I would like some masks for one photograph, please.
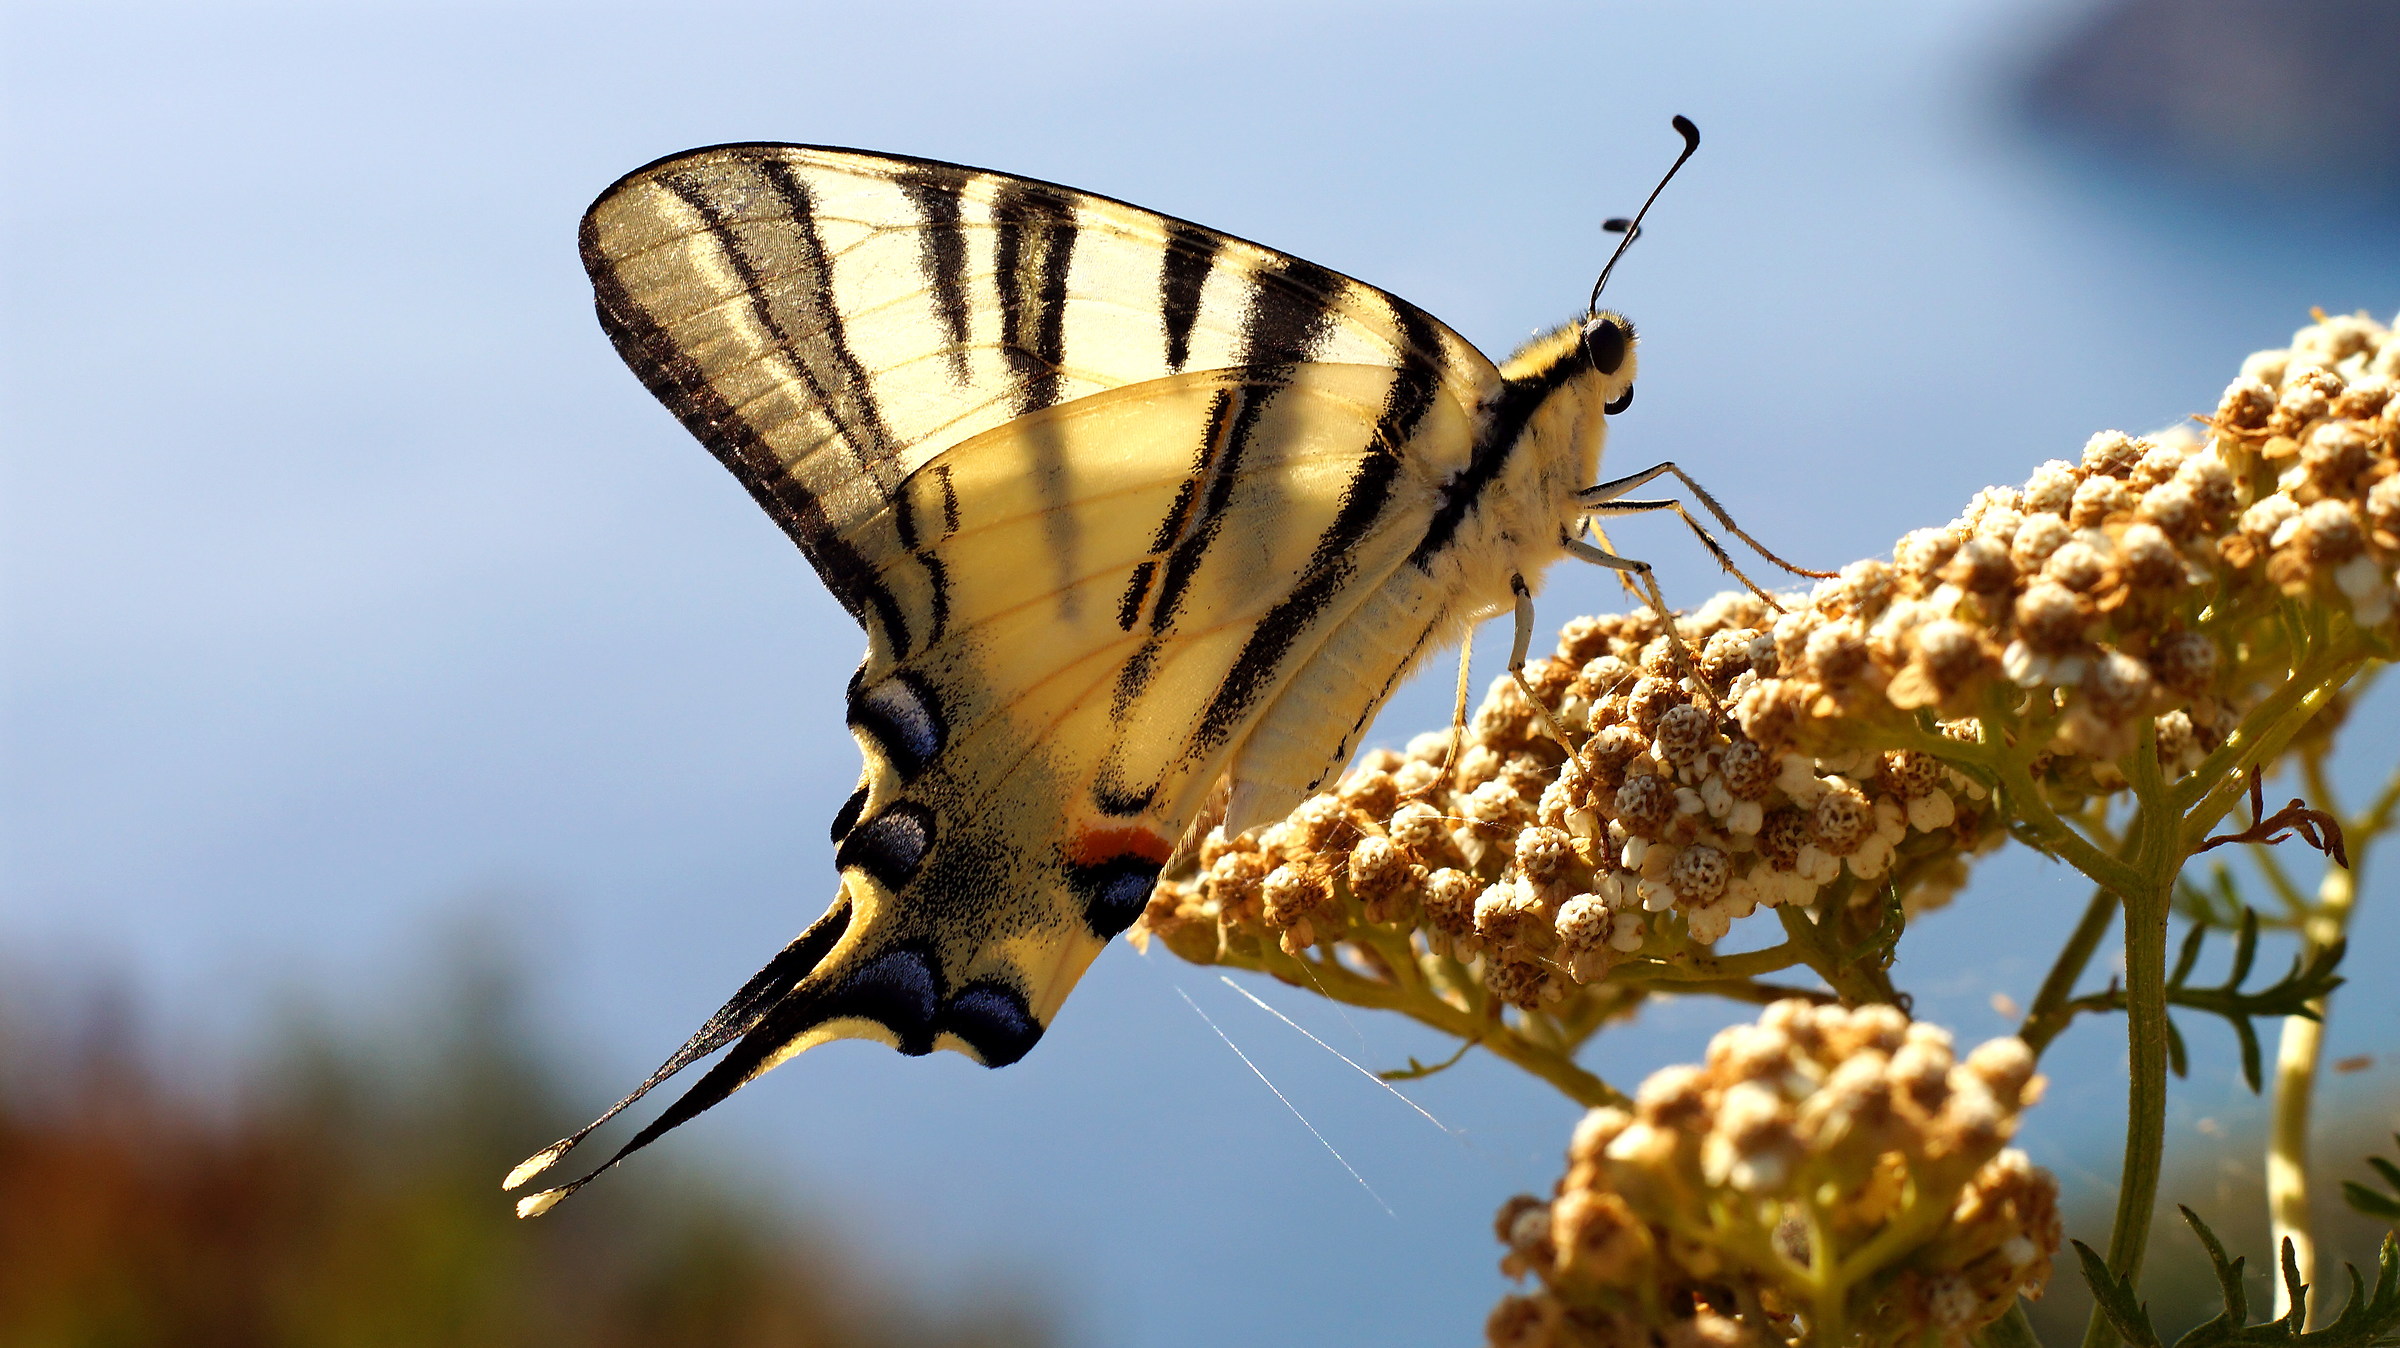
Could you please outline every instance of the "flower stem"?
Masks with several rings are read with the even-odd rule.
[[[2038,1056],[2072,1020],[2074,1013],[2069,1004],[2075,987],[2111,927],[2119,906],[2116,892],[2104,887],[2096,888],[2066,946],[2060,952],[2019,1029],[2018,1035]]]
[[[2167,935],[2174,885],[2189,851],[2186,823],[2161,775],[2156,757],[2154,727],[2145,725],[2140,741],[2122,763],[2139,804],[2121,845],[2124,858],[2109,858],[2140,881],[2117,890],[2125,918],[2126,1006],[2130,1066],[2125,1148],[2107,1258],[2110,1270],[2129,1281],[2139,1276],[2162,1169],[2168,1082]],[[2106,1316],[2095,1306],[2083,1340],[2084,1348],[2111,1348],[2119,1338]]]

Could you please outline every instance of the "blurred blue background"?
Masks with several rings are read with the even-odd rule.
[[[1759,4],[1345,5],[12,6],[5,14],[0,468],[0,968],[124,980],[153,1011],[180,1070],[203,1082],[294,997],[363,1017],[404,1000],[440,928],[522,950],[541,1022],[599,1105],[650,1067],[830,897],[826,823],[856,775],[838,696],[862,642],[791,545],[623,370],[593,321],[573,235],[583,205],[621,172],[674,149],[741,138],[839,143],[988,166],[1105,192],[1278,246],[1410,297],[1495,354],[1578,310],[1611,236],[1674,153],[1669,114],[1690,114],[1707,137],[1610,287],[1643,334],[1641,399],[1611,440],[1616,467],[1677,458],[1786,554],[1823,566],[1870,554],[2107,427],[2148,431],[2209,407],[2245,352],[2283,342],[2310,308],[2400,310],[2400,230],[2336,182],[2233,184],[2135,166],[2028,113],[2023,90],[2089,7],[1969,0],[1807,7]],[[742,1158],[762,1195],[840,1220],[873,1262],[928,1282],[1003,1278],[1049,1299],[1073,1343],[1470,1342],[1502,1286],[1488,1220],[1504,1196],[1553,1182],[1574,1110],[1481,1056],[1413,1088],[1446,1136],[1196,968],[1117,946],[1098,963],[1036,1055],[1004,1072],[839,1043],[774,1074],[667,1145]],[[1909,935],[1898,977],[1970,1043],[2009,1028],[1992,995],[2028,1000],[2083,896],[2050,868],[2010,859]],[[2073,1181],[2114,1174],[2122,1041],[2094,1023],[2062,1042],[2028,1147]],[[1737,1009],[1683,1000],[1600,1038],[1587,1063],[1620,1085],[1697,1050]],[[1257,991],[1372,1067],[1447,1051],[1429,1035],[1265,984]],[[2195,1076],[2176,1097],[2179,1140],[2252,1113],[2220,1026],[2194,1026]],[[1616,534],[1691,604],[1719,586],[1688,539],[1638,520]],[[2390,1052],[2397,1000],[2390,984],[2344,992],[2328,1052]],[[1215,1038],[1178,992],[1213,1015],[1375,1187],[1388,1216]],[[1544,622],[1624,605],[1605,575],[1560,566],[1541,597]],[[1395,700],[1382,742],[1447,722],[1446,662]],[[2355,727],[2353,756],[2392,761],[2389,718]],[[2391,950],[2400,926],[2371,898],[2356,940]],[[2332,1089],[2389,1101],[2391,1061]]]

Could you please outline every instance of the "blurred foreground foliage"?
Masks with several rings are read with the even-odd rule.
[[[2265,1176],[2259,1163],[2266,1121],[2246,1116],[2180,1138],[2159,1187],[2182,1202],[2160,1201],[2157,1215],[2158,1245],[2137,1282],[2138,1294],[2163,1339],[2170,1343],[2222,1311],[2222,1294],[2204,1247],[2177,1208],[2194,1210],[2234,1254],[2248,1254],[2243,1281],[2261,1319],[2277,1283],[2277,1243],[2269,1225]],[[2324,1299],[2312,1324],[2333,1318],[2349,1288],[2341,1269],[2346,1263],[2374,1283],[2380,1243],[2396,1226],[2344,1205],[2336,1185],[2349,1176],[2373,1177],[2365,1158],[2390,1145],[2391,1091],[2369,1085],[2345,1090],[2331,1101],[2313,1150],[2316,1169],[2315,1233],[2319,1242],[2315,1292]],[[2044,1344],[2075,1342],[2093,1305],[2092,1290],[2080,1276],[2055,1277],[2045,1297],[2026,1306],[2032,1329]],[[2103,1230],[2115,1194],[2088,1170],[2064,1195],[2069,1229]]]
[[[658,1167],[626,1178],[616,1203],[518,1223],[492,1183],[523,1142],[581,1099],[542,1072],[507,972],[468,956],[436,983],[432,1010],[377,1033],[332,1028],[323,1017],[291,1016],[257,1069],[230,1092],[193,1092],[160,1070],[122,1012],[63,1017],[0,1003],[0,1348],[208,1345],[328,1346],[708,1345],[713,1348],[921,1345],[1000,1348],[1049,1340],[1032,1300],[990,1285],[921,1302],[863,1275],[833,1227],[805,1228],[688,1168]]]

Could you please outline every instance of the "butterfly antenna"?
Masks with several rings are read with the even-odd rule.
[[[1597,316],[1599,298],[1615,265],[1639,234],[1642,219],[1668,183],[1698,148],[1700,140],[1696,125],[1687,116],[1675,115],[1671,124],[1684,140],[1684,149],[1659,181],[1631,221],[1612,219],[1603,226],[1613,232],[1621,231],[1624,236],[1596,280],[1587,309],[1588,316]]]

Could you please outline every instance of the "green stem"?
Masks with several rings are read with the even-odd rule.
[[[2107,1258],[2110,1270],[2130,1280],[2139,1275],[2162,1165],[2168,1076],[2166,997],[2167,919],[2170,883],[2153,886],[2150,893],[2123,895],[2125,912],[2127,1027],[2131,1061],[2125,1151]],[[2111,1348],[2118,1335],[2096,1308],[2087,1326],[2082,1348]]]
[[[2119,892],[2144,885],[2144,877],[2129,864],[2107,853],[2056,815],[2031,777],[2025,761],[2011,757],[1999,766],[2009,812],[2047,850],[2069,863],[2095,883]]]
[[[1684,984],[1745,980],[1758,975],[1782,971],[1807,962],[1807,952],[1789,940],[1779,946],[1721,956],[1684,955],[1672,961],[1634,960],[1619,965],[1609,972],[1615,981]],[[1693,990],[1678,986],[1677,991]]]
[[[2110,859],[2138,880],[2117,890],[2125,921],[2127,1027],[2130,1062],[2126,1142],[2107,1260],[2110,1270],[2129,1281],[2139,1277],[2163,1161],[2168,1076],[2167,935],[2174,885],[2186,855],[2184,819],[2175,811],[2155,757],[2155,728],[2146,723],[2141,739],[2123,765],[2138,803],[2122,845],[2128,856]],[[2111,1348],[2119,1336],[2096,1306],[2083,1339],[2084,1348]]]
[[[2255,708],[2201,767],[2174,788],[2169,803],[2183,813],[2187,849],[2195,848],[2246,793],[2248,772],[2262,766],[2332,699],[2364,662],[2364,656],[2310,661],[2287,684]]]
[[[2119,904],[2117,894],[2104,887],[2095,890],[2079,923],[2052,966],[2017,1034],[2038,1056],[2074,1018],[2071,999],[2075,987],[2113,923]]]
[[[1841,957],[1838,931],[1827,930],[1846,905],[1846,900],[1830,896],[1820,901],[1819,907],[1826,915],[1822,923],[1800,908],[1788,905],[1774,910],[1789,938],[1786,944],[1798,951],[1809,968],[1825,980],[1845,1005],[1854,1006],[1892,1002],[1891,989],[1874,974]]]

